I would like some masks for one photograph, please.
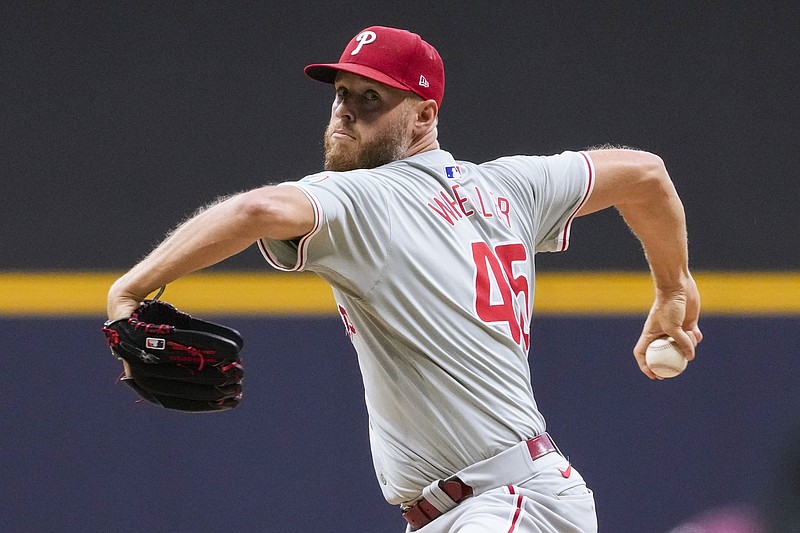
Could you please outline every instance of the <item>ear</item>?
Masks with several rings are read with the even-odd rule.
[[[424,133],[431,130],[437,126],[438,112],[438,104],[433,100],[426,100],[416,103],[416,119],[414,123],[414,130],[418,133]]]

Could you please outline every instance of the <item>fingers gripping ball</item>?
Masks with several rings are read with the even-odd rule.
[[[162,301],[146,300],[129,318],[106,322],[102,329],[113,354],[127,363],[130,371],[122,380],[145,400],[169,409],[194,412],[222,411],[236,407],[241,402],[243,370],[239,354],[243,344],[242,336],[234,329],[195,318]]]
[[[655,375],[664,378],[671,378],[680,374],[686,369],[688,362],[684,357],[677,344],[672,337],[662,337],[651,342],[646,349],[645,360],[647,365]]]

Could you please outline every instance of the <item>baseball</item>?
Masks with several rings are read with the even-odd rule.
[[[684,357],[672,337],[665,337],[654,340],[650,343],[646,350],[646,364],[655,375],[664,378],[671,378],[680,374],[686,369],[688,362]]]

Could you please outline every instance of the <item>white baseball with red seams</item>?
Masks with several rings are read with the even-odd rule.
[[[662,378],[671,378],[680,374],[687,368],[688,362],[684,357],[677,344],[672,337],[662,337],[651,342],[646,349],[645,360],[647,365],[653,373]]]

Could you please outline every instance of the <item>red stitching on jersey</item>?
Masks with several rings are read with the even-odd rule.
[[[593,166],[589,156],[583,152],[580,152],[584,159],[588,167],[588,174],[587,187],[583,197],[575,210],[566,222],[562,235],[562,243],[559,251],[565,251],[568,246],[568,240],[569,230],[573,221],[581,207],[585,204],[593,188],[594,177]]]
[[[264,238],[258,240],[257,244],[260,251],[265,260],[272,266],[281,271],[304,271],[308,253],[307,250],[309,240],[319,232],[322,224],[321,219],[322,215],[321,208],[315,196],[303,187],[293,183],[287,183],[286,186],[293,186],[300,190],[309,200],[312,205],[315,219],[312,230],[306,235],[301,237],[297,243],[297,254],[294,265],[284,265],[276,254],[273,254],[270,248]]]
[[[298,244],[298,266],[297,270],[304,270],[308,253],[307,249],[309,240],[318,232],[321,226],[321,208],[315,196],[300,186],[301,191],[308,197],[311,202],[314,211],[315,219],[314,226],[310,232],[301,238]]]
[[[516,500],[516,508],[513,519],[510,527],[507,533],[513,533],[515,530],[522,512],[523,495],[519,495]]]

